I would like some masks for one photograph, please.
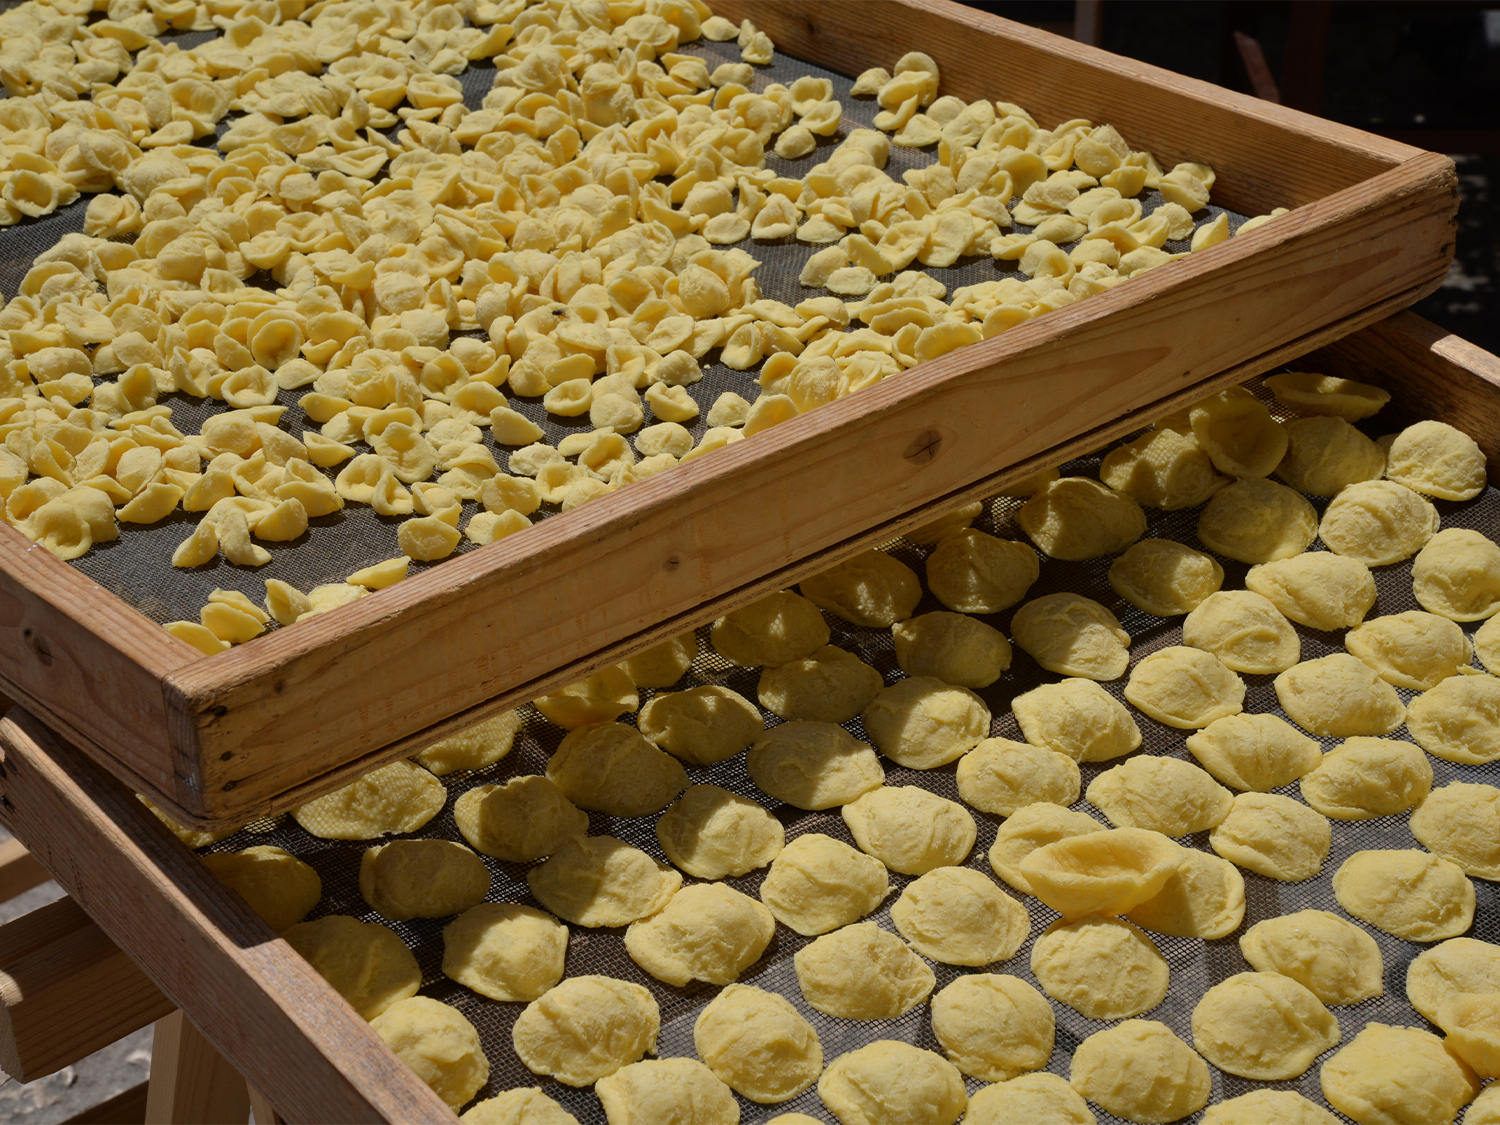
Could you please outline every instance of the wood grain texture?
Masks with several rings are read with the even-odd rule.
[[[0,901],[6,901],[48,881],[52,876],[35,860],[19,840],[11,839],[0,843]]]
[[[0,723],[0,788],[12,827],[75,899],[175,1004],[197,1018],[209,1042],[250,1081],[276,1091],[277,1101],[293,1120],[324,1122],[453,1122],[448,1109],[379,1039],[347,1004],[237,897],[229,892],[129,792],[18,707]]]
[[[156,1021],[144,1125],[245,1125],[250,1111],[250,1102],[245,1080],[214,1048],[182,1011],[176,1010]]]
[[[714,0],[713,9],[736,22],[748,17],[785,52],[852,76],[872,66],[891,70],[901,55],[914,48],[930,55],[939,66],[943,92],[969,101],[981,98],[1009,101],[1024,107],[1046,128],[1076,117],[1114,125],[1133,146],[1153,152],[1165,169],[1180,161],[1205,162],[1216,169],[1215,201],[1247,215],[1315,201],[1414,157],[1417,149],[1132,60],[944,0],[861,0],[856,9],[846,0]]]
[[[204,656],[11,527],[0,522],[0,690],[80,742],[109,748],[109,757],[124,774],[168,791],[193,790],[196,780],[180,776],[163,751],[167,715],[160,681],[169,673]],[[196,762],[187,760],[182,767],[189,775]]]
[[[167,678],[176,744],[197,740],[204,804],[174,812],[200,822],[232,822],[306,787],[321,772],[330,784],[383,745],[387,757],[456,716],[570,679],[578,661],[947,495],[1061,447],[1076,435],[1112,425],[1127,429],[1153,402],[1199,388],[1218,371],[1240,368],[1333,325],[1357,328],[1366,309],[1428,292],[1446,272],[1454,211],[1452,164],[1440,156],[1426,155],[1205,252],[1169,264],[1116,289],[942,358],[724,450],[560,516],[324,616],[183,668]],[[420,651],[420,679],[392,670]]]
[[[0,1070],[25,1083],[58,1071],[172,1011],[174,1007],[71,898],[65,898],[46,905],[0,927]]]

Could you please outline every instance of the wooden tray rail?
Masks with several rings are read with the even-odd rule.
[[[611,495],[316,619],[207,659],[11,529],[0,527],[0,688],[185,823],[223,827],[300,803],[379,763],[717,615],[979,493],[1127,431],[1193,397],[1247,378],[1407,306],[1440,284],[1452,255],[1457,200],[1454,167],[1448,159],[1296,113],[937,0],[883,0],[860,4],[776,2],[720,4],[727,15],[749,14],[789,52],[847,72],[890,63],[909,46],[922,46],[940,62],[946,91],[1018,100],[1047,123],[1082,114],[1112,124],[1166,161],[1194,158],[1216,166],[1216,197],[1248,213],[1294,204],[1291,214],[1095,297],[949,355],[719,452]]]

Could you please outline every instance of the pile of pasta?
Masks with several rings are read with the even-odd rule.
[[[47,249],[0,312],[0,487],[7,521],[65,560],[180,509],[199,517],[172,564],[265,567],[273,557],[259,542],[293,542],[348,503],[400,518],[401,557],[427,563],[527,528],[543,505],[567,510],[1169,261],[1167,241],[1191,237],[1194,250],[1228,237],[1226,215],[1199,224],[1215,175],[1200,163],[1164,170],[1111,127],[1076,119],[1047,130],[1014,104],[941,97],[937,64],[917,51],[858,78],[853,96],[878,100],[877,129],[846,129],[828,78],[765,83],[774,48],[748,21],[738,28],[690,0],[504,1],[30,0],[0,16],[0,224],[41,216],[90,193],[84,230]],[[368,584],[353,579],[302,592],[277,583],[248,620],[219,610],[169,628],[208,653],[360,596],[405,572],[395,558]],[[790,305],[761,294],[754,244],[789,239],[820,247],[800,275],[807,297]],[[978,254],[1021,272],[955,290],[920,272]],[[730,369],[759,372],[709,404],[691,394],[713,351]],[[192,434],[173,424],[172,394],[223,401],[225,408]],[[553,446],[515,400],[540,400],[549,414],[590,423]],[[735,40],[742,60],[710,67],[678,47],[696,39]],[[470,111],[457,76],[481,59],[495,66],[493,89]],[[935,148],[934,163],[893,178],[884,171],[892,145]],[[812,155],[820,138],[840,139],[797,179],[766,167],[767,147],[789,160]],[[222,31],[190,50],[158,37],[171,30]],[[285,394],[298,391],[300,435],[289,432]],[[1154,188],[1165,202],[1147,215],[1138,194]],[[711,426],[696,439],[684,426],[703,411]]]
[[[1205,1109],[1216,1069],[1239,1080],[1288,1083],[1315,1072],[1326,1103],[1360,1124],[1496,1121],[1497,1101],[1481,1084],[1500,1075],[1500,947],[1473,937],[1477,879],[1500,880],[1500,791],[1479,768],[1500,760],[1500,545],[1462,524],[1487,482],[1483,451],[1456,428],[1429,420],[1376,440],[1356,428],[1390,398],[1376,387],[1302,371],[1267,378],[1289,421],[1238,387],[1205,399],[1102,454],[1099,478],[1042,473],[1008,490],[1024,540],[978,530],[979,503],[907,533],[922,573],[884,551],[868,551],[719,619],[705,632],[712,659],[754,678],[753,700],[701,668],[698,636],[685,634],[533,702],[537,716],[510,711],[295,810],[295,825],[318,839],[361,841],[359,900],[325,904],[315,868],[274,846],[211,854],[204,861],[284,935],[456,1111],[490,1081],[488,1045],[458,1005],[513,1004],[510,1049],[533,1075],[596,1093],[607,1120],[733,1125],[746,1101],[775,1108],[811,1092],[842,1125],[1094,1121],[1094,1107],[1131,1123],[1173,1122]],[[665,991],[600,973],[610,943],[665,990],[713,985],[692,1026],[692,1057],[656,1058]],[[1332,1123],[1329,1112],[1293,1089],[1261,1087],[1208,1108],[1203,1122]],[[1391,940],[1423,945],[1405,972],[1405,999],[1446,1036],[1338,1011],[1384,995]],[[574,1121],[584,1102],[533,1086],[479,1101],[465,1122]],[[1073,591],[1034,594],[1047,567],[1107,558],[1111,605]],[[443,1002],[388,924],[441,919]],[[1344,853],[1323,908],[1265,913],[1275,888],[1318,878],[1339,836]],[[1201,992],[1182,982],[1182,950],[1236,936],[1243,970],[1213,964]],[[1368,618],[1378,598],[1372,570],[1408,562],[1415,609]],[[1199,545],[1147,537],[1146,509],[1194,512]],[[1017,647],[1045,672],[1038,687],[1004,690]],[[1274,677],[1275,704],[1248,713],[1246,676]],[[824,1038],[859,1020],[858,1046],[826,1060]],[[421,836],[452,796],[457,839]],[[1193,1004],[1188,1038],[1169,1025],[1168,997]],[[1062,1022],[1078,1038],[1061,1076],[1052,1072]],[[527,763],[494,773],[530,722]],[[1126,606],[1150,618],[1147,643],[1121,627]],[[1248,565],[1243,589],[1225,589],[1225,562]],[[566,732],[549,756],[534,731],[547,724]],[[1142,715],[1166,730],[1143,751]],[[1336,652],[1304,660],[1308,634]],[[1264,884],[1248,918],[1245,875]],[[813,1118],[784,1112],[771,1125],[804,1125]],[[940,1052],[911,1045],[929,1026]],[[1434,761],[1454,780],[1434,789]]]

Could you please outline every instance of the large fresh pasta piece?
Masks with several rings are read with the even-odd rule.
[[[1321,1089],[1330,1106],[1361,1125],[1452,1125],[1460,1108],[1473,1099],[1481,1085],[1471,1069],[1446,1049],[1439,1037],[1419,1028],[1390,1026],[1373,1021],[1324,1063],[1320,1073]]]
[[[484,769],[504,758],[510,751],[521,724],[520,714],[513,709],[491,717],[429,745],[413,757],[416,762],[440,777],[459,771]]]
[[[1213,653],[1232,671],[1253,674],[1273,674],[1284,671],[1300,660],[1300,639],[1281,611],[1267,598],[1247,590],[1213,593],[1189,613],[1183,623],[1183,644]]]
[[[1149,937],[1132,924],[1116,918],[1089,916],[1072,922],[1056,921],[1034,942],[1030,965],[1044,993],[1091,1019],[1119,1019],[1141,1014],[1159,1005],[1166,996],[1169,982],[1169,967]]]
[[[1080,595],[1065,592],[1043,596],[1026,603],[1014,615],[1011,627],[1016,643],[1045,669],[1059,674],[1103,681],[1113,680],[1123,674],[1128,666],[1130,637],[1113,613],[1098,602]]]
[[[328,915],[314,921],[298,923],[280,934],[364,1019],[373,1019],[398,1001],[415,995],[423,978],[415,958],[400,937],[386,927],[341,915]]]
[[[1274,685],[1278,699],[1289,717],[1309,733],[1328,737],[1375,736],[1386,734],[1398,727],[1406,716],[1406,710],[1394,688],[1361,660],[1346,653],[1334,654],[1299,664],[1276,677]]]
[[[864,729],[878,750],[898,764],[916,769],[929,769],[948,764],[970,750],[989,733],[990,713],[981,698],[968,689],[951,686],[930,677],[909,677],[884,688],[861,714]]]
[[[1117,827],[1148,829],[1169,836],[1179,836],[1210,829],[1227,816],[1233,800],[1231,793],[1198,767],[1179,759],[1154,756],[1138,756],[1102,772],[1089,784],[1087,798]]]
[[[746,985],[730,984],[701,1011],[694,1024],[694,1045],[699,1055],[720,1080],[745,1097],[760,1104],[777,1104],[796,1096],[815,1082],[823,1070],[823,1050],[816,1030],[783,996]]]
[[[1029,934],[1030,924],[1026,909],[1000,889],[983,873],[964,867],[938,867],[909,884],[891,908],[891,917],[899,933],[921,954],[941,963],[977,967],[1010,958]]]
[[[488,893],[491,882],[489,872],[477,854],[458,842],[436,839],[396,841],[367,849],[362,858],[359,873],[360,892],[365,901],[385,918],[400,922],[414,917],[433,918],[455,915],[478,903]]]
[[[1027,742],[1064,754],[1078,762],[1105,761],[1128,754],[1140,746],[1142,737],[1139,728],[1125,706],[1091,680],[1071,679],[1060,683],[1043,685],[1012,700],[1012,710]]]
[[[1065,755],[1031,745],[993,737],[983,741],[958,761],[956,781],[961,799],[978,809],[1004,818],[1024,807],[1041,801],[1069,807],[1080,796],[1081,774],[1077,764]]]
[[[1305,494],[1332,498],[1349,485],[1378,479],[1385,470],[1385,453],[1378,445],[1340,417],[1316,416],[1291,420],[1283,425],[1288,438],[1288,448],[1275,473],[1290,486]]]
[[[809,656],[829,642],[829,628],[817,606],[806,598],[789,591],[780,591],[718,619],[710,629],[710,640],[716,652],[733,663],[744,666],[775,666]]]
[[[1075,1050],[1069,1080],[1076,1091],[1109,1112],[1133,1122],[1150,1123],[1175,1121],[1204,1107],[1210,1095],[1210,1078],[1206,1062],[1161,1022],[1132,1019],[1088,1036]]]
[[[1003,633],[989,625],[960,613],[938,611],[911,618],[892,626],[896,662],[909,677],[929,676],[954,686],[981,689],[991,685],[1011,666],[1012,648]],[[879,676],[874,678],[878,690]]]
[[[609,1121],[621,1125],[651,1125],[656,1122],[691,1121],[695,1125],[738,1125],[739,1108],[729,1087],[707,1066],[695,1059],[670,1058],[631,1063],[600,1079],[595,1088]]]
[[[1060,1125],[1096,1125],[1097,1120],[1085,1101],[1063,1078],[1050,1073],[1039,1072],[1020,1075],[1006,1081],[984,1086],[970,1097],[968,1116],[976,1122],[1019,1122],[1040,1121],[1056,1122]]]
[[[799,588],[802,595],[829,612],[856,625],[885,628],[910,617],[922,594],[921,584],[916,574],[896,559],[880,551],[868,550],[827,570],[803,580]]]
[[[487,1081],[490,1068],[476,1029],[456,1008],[427,997],[413,996],[398,1001],[371,1020],[371,1027],[401,1060],[406,1064],[454,1111],[470,1100]]]
[[[825,722],[795,721],[773,726],[750,747],[745,764],[752,780],[763,793],[803,809],[817,811],[845,804],[884,784],[884,771],[874,750],[840,726]]]
[[[1087,833],[1108,831],[1108,827],[1087,814],[1073,811],[1055,804],[1041,802],[1018,810],[999,828],[988,856],[993,870],[1005,882],[1025,894],[1033,894],[1032,885],[1020,866],[1032,852],[1049,844]]]
[[[887,868],[907,875],[920,875],[934,869],[962,863],[973,847],[977,830],[972,815],[961,805],[916,786],[882,786],[843,806],[840,813],[860,849],[880,860]]]
[[[1052,482],[1041,489],[1025,503],[1016,515],[1017,522],[1047,556],[1067,560],[1081,560],[1111,555],[1123,550],[1145,533],[1146,520],[1140,505],[1131,497],[1087,478],[1065,477]]]
[[[657,1002],[648,990],[639,985],[603,976],[589,975],[567,979],[527,1005],[515,1022],[511,1038],[517,1054],[528,1069],[574,1087],[587,1086],[655,1051],[661,1016]]]
[[[1308,988],[1323,1004],[1338,1005],[1352,1004],[1383,994],[1383,962],[1379,945],[1367,932],[1334,913],[1318,910],[1305,910],[1263,920],[1250,928],[1238,941],[1245,960],[1260,973],[1279,973]]]
[[[997,613],[1019,602],[1039,576],[1040,564],[1035,551],[1024,543],[998,539],[970,528],[952,532],[941,539],[924,564],[928,585],[934,596],[950,610],[965,613]]]
[[[215,853],[202,857],[202,862],[220,882],[238,894],[277,933],[299,922],[315,907],[322,896],[322,881],[316,870],[279,847],[262,845],[248,848],[238,852]]]
[[[1366,737],[1352,737],[1325,756],[1316,768],[1301,778],[1299,789],[1308,804],[1330,818],[1346,820],[1368,819],[1401,813],[1415,808],[1427,798],[1432,782],[1432,766],[1420,748],[1408,742]]]
[[[1500,547],[1478,531],[1450,527],[1435,534],[1417,555],[1412,568],[1413,595],[1425,610],[1457,622],[1479,620],[1494,616],[1500,609]]]
[[[729,688],[711,684],[654,696],[641,710],[636,723],[641,734],[688,765],[701,766],[713,765],[739,753],[764,731],[764,724],[759,711],[751,702]]]
[[[482,854],[513,862],[531,862],[553,853],[568,840],[585,836],[588,826],[588,815],[570,802],[550,778],[538,775],[512,777],[502,785],[486,784],[467,790],[454,802],[454,818],[458,829],[470,846]]]
[[[1470,500],[1483,491],[1487,482],[1487,468],[1484,453],[1473,439],[1448,424],[1436,421],[1422,421],[1408,427],[1397,435],[1389,450],[1386,474],[1390,479],[1423,494],[1450,501]]]
[[[968,1100],[962,1076],[953,1064],[932,1052],[899,1041],[880,1039],[836,1058],[818,1081],[819,1097],[841,1125],[953,1125],[963,1114]]]
[[[1240,480],[1217,492],[1199,515],[1196,534],[1202,543],[1216,553],[1242,563],[1261,564],[1297,556],[1307,549],[1317,535],[1318,517],[1311,504],[1299,492],[1273,481],[1257,478]]]
[[[1223,784],[1242,791],[1266,792],[1290,783],[1316,767],[1323,757],[1320,745],[1278,716],[1238,714],[1219,719],[1185,739],[1186,748],[1212,776]]]
[[[680,988],[695,979],[721,985],[732,982],[763,953],[775,929],[774,917],[764,905],[722,883],[704,883],[680,888],[656,914],[631,924],[625,934],[625,947],[634,962],[658,979]]]
[[[1131,546],[1112,563],[1109,572],[1109,583],[1116,593],[1142,611],[1161,617],[1184,615],[1192,611],[1221,587],[1224,576],[1222,567],[1211,557],[1172,540],[1144,539]]]
[[[936,994],[932,1001],[932,1029],[945,1054],[964,1074],[989,1082],[1000,1082],[1045,1066],[1054,1047],[1055,1021],[1050,1004],[1035,988],[1015,976],[1000,974],[964,974]]]
[[[1312,628],[1327,631],[1349,628],[1360,623],[1376,601],[1376,587],[1369,568],[1359,560],[1324,552],[1316,552],[1252,567],[1244,579],[1248,589],[1267,598],[1289,619]]]
[[[1500,756],[1500,681],[1490,676],[1454,676],[1440,682],[1437,686],[1413,699],[1407,709],[1407,727],[1413,739],[1428,753],[1448,761],[1469,765],[1489,763]]]
[[[852,924],[819,937],[796,953],[793,960],[802,995],[809,1005],[825,1014],[848,1019],[890,1019],[903,1014],[924,1001],[935,986],[935,974],[902,940],[870,922]]]
[[[1411,489],[1391,481],[1367,480],[1348,485],[1340,491],[1326,509],[1319,526],[1319,535],[1332,552],[1358,559],[1371,567],[1392,564],[1415,555],[1439,530],[1440,518],[1434,506]]]
[[[1070,920],[1093,914],[1121,914],[1156,895],[1187,860],[1185,850],[1161,833],[1137,828],[1120,828],[1103,832],[1068,836],[1037,848],[1020,860],[1018,866],[1030,887],[1030,892]]]
[[[1483,1078],[1493,1078],[1500,1074],[1500,994],[1463,994],[1450,997],[1440,1007],[1435,1021],[1446,1033],[1445,1045]]]
[[[1317,1056],[1340,1041],[1340,1023],[1315,994],[1291,978],[1277,973],[1238,973],[1208,988],[1191,1015],[1194,1046],[1207,1060],[1228,1073],[1262,1081],[1288,1080],[1306,1072]]]
[[[575,729],[566,735],[548,763],[546,774],[572,803],[581,808],[622,817],[649,816],[664,809],[689,784],[683,764],[651,743],[635,728],[614,721]]]
[[[495,1001],[530,1001],[539,998],[563,978],[568,938],[568,928],[541,910],[518,904],[478,903],[462,913],[443,929],[443,974]]]
[[[863,853],[838,840],[822,834],[810,833],[793,839],[772,862],[759,894],[776,919],[803,936],[816,936],[853,923],[876,909],[890,891],[888,871],[878,859]]]
[[[1465,933],[1473,923],[1476,891],[1458,864],[1419,850],[1360,850],[1344,862],[1334,876],[1333,889],[1340,906],[1355,917],[1393,935],[1413,941],[1438,941]]]
[[[1210,845],[1217,854],[1244,869],[1282,881],[1303,881],[1318,873],[1331,848],[1332,830],[1326,817],[1302,804],[1279,794],[1250,792],[1237,795],[1229,814],[1210,834]]]
[[[1406,994],[1413,1007],[1427,1019],[1433,1020],[1444,1002],[1452,996],[1464,993],[1485,993],[1500,992],[1500,945],[1465,937],[1454,937],[1421,952],[1408,966],[1406,978]]]
[[[586,927],[621,926],[652,915],[664,907],[683,882],[679,872],[612,836],[572,838],[559,847],[545,863],[527,872],[526,879],[533,894],[548,910],[569,922]]]
[[[302,805],[293,812],[294,820],[312,835],[327,839],[364,840],[387,834],[413,832],[429,822],[446,803],[446,789],[432,774],[405,761],[396,761],[375,770],[347,786]]]
[[[1217,472],[1209,455],[1193,434],[1170,429],[1156,429],[1111,451],[1102,459],[1099,478],[1110,487],[1131,496],[1143,506],[1165,510],[1179,510],[1203,504],[1217,491],[1230,483],[1230,479]]]
[[[785,720],[842,723],[854,718],[870,704],[884,685],[881,673],[854,654],[830,645],[822,647],[809,656],[763,670],[758,683],[757,694],[761,706]],[[898,632],[911,621],[893,626]]]
[[[1426,691],[1469,666],[1472,650],[1468,638],[1456,623],[1436,615],[1419,611],[1407,611],[1403,613],[1373,618],[1350,630],[1344,639],[1347,651],[1366,663],[1385,681],[1397,687]]]
[[[1468,875],[1489,880],[1500,880],[1500,790],[1493,786],[1462,782],[1454,782],[1431,793],[1411,815],[1410,830],[1419,842],[1430,851],[1459,865]]]
[[[711,784],[691,786],[656,822],[656,834],[666,856],[675,865],[692,877],[709,880],[741,875],[772,862],[782,851],[784,840],[783,825],[759,803]]]
[[[1287,452],[1289,440],[1286,428],[1272,418],[1266,407],[1241,388],[1231,388],[1194,404],[1189,413],[1192,431],[1219,471],[1229,476],[1240,479],[1265,477],[1275,470]]]
[[[1170,726],[1182,729],[1199,729],[1220,718],[1239,713],[1242,709],[1245,687],[1243,681],[1210,652],[1187,646],[1171,646],[1152,653],[1136,664],[1123,692],[1129,702],[1149,716]]]
[[[1310,372],[1285,372],[1266,376],[1265,383],[1279,401],[1303,415],[1326,415],[1340,418],[1352,423],[1373,415],[1390,400],[1390,393],[1384,389],[1349,379]]]

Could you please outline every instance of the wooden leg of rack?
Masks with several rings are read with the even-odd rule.
[[[180,1009],[156,1022],[152,1053],[152,1062],[145,1119],[147,1125],[246,1125],[250,1106],[244,1078],[221,1057]]]
[[[266,1097],[254,1086],[247,1084],[250,1108],[253,1116],[254,1125],[286,1125],[285,1120]]]

